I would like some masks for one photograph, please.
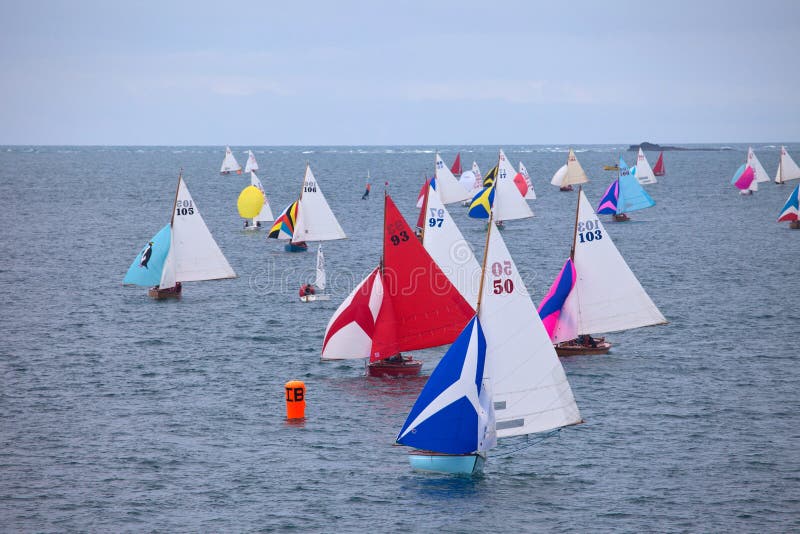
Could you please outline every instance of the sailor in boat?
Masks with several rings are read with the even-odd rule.
[[[368,197],[370,192],[371,186],[372,185],[368,184],[366,185],[366,189],[361,198],[363,199],[361,200],[366,200]]]
[[[301,297],[315,294],[315,290],[312,284],[311,283],[307,283],[300,287],[299,294]]]
[[[583,346],[595,348],[597,347],[597,342],[592,336],[587,334],[588,335],[579,335],[577,339],[578,344]]]

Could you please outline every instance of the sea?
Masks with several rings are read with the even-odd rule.
[[[363,360],[321,362],[320,355],[326,324],[349,290],[380,262],[384,190],[388,192],[413,226],[419,189],[433,169],[436,149],[449,165],[459,151],[465,170],[475,160],[485,174],[497,161],[498,146],[376,146],[232,147],[241,164],[252,148],[274,214],[296,199],[308,163],[348,238],[324,243],[331,301],[303,304],[297,288],[314,277],[316,244],[306,253],[289,254],[264,232],[245,232],[235,204],[249,176],[219,174],[224,146],[0,146],[0,277],[2,332],[0,351],[0,531],[9,532],[559,532],[787,532],[800,530],[800,357],[798,353],[800,233],[775,220],[795,184],[762,183],[754,196],[740,196],[729,180],[746,156],[747,145],[684,145],[711,150],[664,151],[666,175],[645,188],[657,204],[620,224],[603,219],[608,233],[669,324],[606,335],[615,344],[610,354],[561,359],[585,423],[550,435],[512,438],[491,451],[482,477],[458,477],[414,472],[395,438],[419,392],[446,347],[417,351],[425,376],[411,379],[367,378]],[[143,288],[122,286],[126,270],[147,241],[168,222],[180,171],[213,237],[238,275],[236,279],[185,284],[181,300],[153,301]],[[549,184],[552,174],[565,163],[569,146],[502,146],[512,163],[525,162],[535,188],[534,218],[508,222],[502,234],[533,299],[538,304],[569,254],[576,197]],[[574,146],[590,181],[583,189],[594,206],[616,174],[602,169],[622,156],[633,166],[636,156],[626,145]],[[284,384],[293,379],[306,384],[306,418],[298,422],[286,420]],[[486,223],[468,218],[463,205],[448,208],[480,259]],[[752,145],[770,177],[777,171],[779,143]],[[368,171],[372,186],[370,198],[362,201]],[[800,162],[800,144],[786,146]]]

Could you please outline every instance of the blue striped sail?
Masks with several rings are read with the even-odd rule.
[[[158,285],[160,282],[165,261],[170,248],[171,225],[167,224],[143,247],[130,266],[124,279],[122,284],[130,284],[148,287]]]
[[[636,178],[634,173],[631,173],[627,165],[622,157],[620,157],[619,168],[619,190],[617,204],[617,213],[626,213],[652,207],[656,203],[642,187]]]
[[[432,373],[411,410],[397,438],[397,443],[425,450],[448,454],[467,454],[475,452],[482,448],[481,443],[487,420],[480,397],[481,393],[486,351],[486,341],[478,318],[474,317],[451,346]]]

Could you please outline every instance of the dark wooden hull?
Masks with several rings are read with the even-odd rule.
[[[558,355],[562,357],[566,356],[587,355],[592,355],[607,354],[612,346],[611,342],[602,341],[598,340],[596,347],[587,346],[578,344],[573,341],[565,342],[555,345],[555,349]]]
[[[622,222],[629,221],[630,217],[623,213],[621,214],[615,214],[614,213],[613,218],[615,222]]]
[[[367,366],[367,375],[373,377],[402,377],[419,376],[423,362],[419,360],[413,360],[412,356],[404,356],[403,361],[399,362],[384,360],[369,363]]]
[[[148,295],[153,298],[158,300],[161,299],[176,298],[180,298],[182,291],[182,286],[176,286],[176,287],[164,289],[160,289],[157,287],[150,288],[148,291]]]
[[[796,220],[798,221],[791,221],[789,227],[791,229],[800,229],[800,220]]]
[[[565,192],[569,191],[573,191],[573,189],[572,185],[567,185],[569,186],[562,187],[561,186],[559,190]]]

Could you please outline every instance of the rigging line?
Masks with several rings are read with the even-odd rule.
[[[559,433],[563,429],[559,428],[551,431],[535,440],[528,443],[522,446],[507,452],[500,454],[493,454],[492,457],[497,458],[508,456],[515,453],[528,448],[532,447],[553,436]]]

